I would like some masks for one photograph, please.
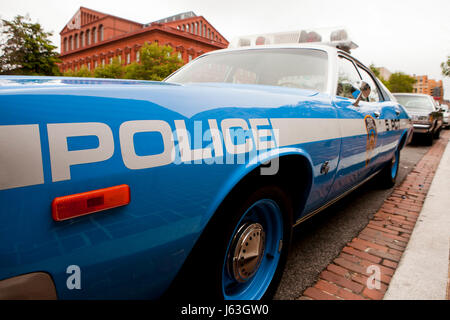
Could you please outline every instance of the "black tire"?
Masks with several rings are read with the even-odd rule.
[[[377,178],[377,183],[380,188],[384,189],[388,189],[392,188],[395,184],[399,169],[400,161],[400,152],[399,147],[395,152],[393,157],[392,158],[386,165],[379,174]],[[395,175],[394,173],[393,175],[393,168],[395,164],[396,163]]]
[[[429,146],[431,146],[433,143],[433,133],[427,133],[425,137],[424,136],[425,140],[425,144]]]
[[[270,199],[276,202],[283,215],[283,236],[280,257],[272,280],[261,300],[271,299],[275,293],[282,275],[290,245],[292,235],[293,215],[292,202],[283,190],[274,184],[260,187],[252,192],[242,193],[235,193],[222,204],[200,237],[175,280],[163,298],[180,299],[208,300],[224,300],[224,295],[222,289],[222,276],[224,261],[230,241],[234,234],[243,214],[254,204],[261,199]]]
[[[434,139],[439,139],[440,137],[440,133],[442,128],[438,128],[440,129],[436,130],[433,136]]]

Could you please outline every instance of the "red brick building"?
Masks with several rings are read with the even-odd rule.
[[[78,70],[84,66],[91,70],[101,65],[111,63],[113,58],[117,57],[121,63],[125,65],[140,60],[139,51],[144,43],[157,42],[161,45],[170,45],[174,51],[185,63],[206,52],[228,47],[228,41],[202,16],[197,16],[192,12],[183,13],[147,24],[143,24],[89,9],[81,7],[60,33],[61,41],[60,70],[64,72],[68,70]]]

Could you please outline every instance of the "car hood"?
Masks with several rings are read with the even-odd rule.
[[[424,111],[418,110],[411,111],[409,110],[407,111],[408,113],[411,117],[416,116],[427,116],[431,113],[432,113],[431,111],[423,110]]]
[[[0,94],[39,95],[92,96],[96,97],[141,100],[145,100],[162,107],[167,108],[189,117],[212,108],[256,108],[270,108],[294,106],[314,100],[329,100],[329,96],[316,91],[282,87],[254,85],[215,83],[176,84],[164,82],[84,78],[52,77],[0,77]]]

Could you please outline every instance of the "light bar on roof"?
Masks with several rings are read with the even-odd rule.
[[[229,48],[234,48],[250,46],[276,44],[286,44],[309,43],[317,43],[329,45],[348,51],[351,49],[356,49],[358,46],[349,38],[348,33],[344,28],[334,27],[336,28],[307,29],[292,31],[273,33],[240,36],[232,40],[229,45]]]

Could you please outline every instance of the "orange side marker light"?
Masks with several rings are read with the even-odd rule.
[[[119,185],[111,187],[82,193],[59,197],[55,198],[52,203],[52,216],[55,221],[60,221],[85,215],[92,213],[130,204],[130,189],[128,185]]]

